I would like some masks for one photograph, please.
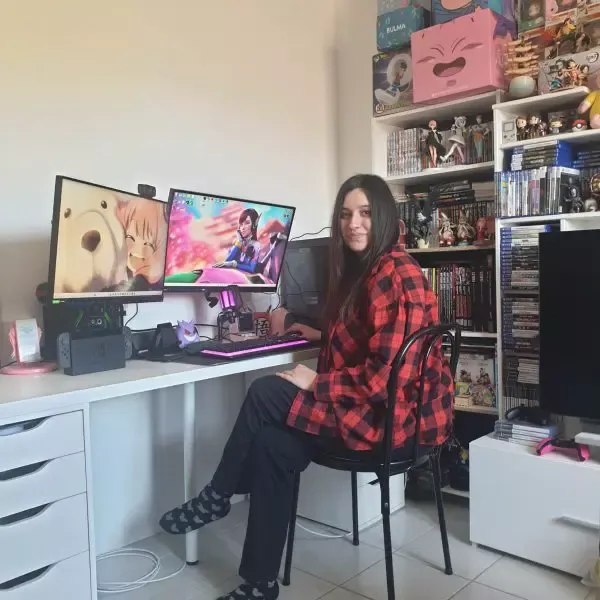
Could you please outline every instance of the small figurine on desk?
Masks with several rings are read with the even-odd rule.
[[[528,120],[527,135],[527,139],[533,139],[545,136],[546,132],[546,125],[538,114],[531,114]]]
[[[199,336],[195,325],[193,321],[178,321],[176,329],[176,333],[180,348],[184,348],[191,344],[199,341]]]
[[[527,127],[527,117],[523,116],[518,116],[516,119],[517,141],[522,141],[529,138],[526,137],[528,132]]]
[[[457,238],[459,246],[465,246],[469,245],[475,236],[475,231],[473,227],[468,223],[466,214],[463,210],[459,210],[459,219],[457,229]]]
[[[463,116],[454,117],[454,123],[451,127],[451,134],[448,141],[452,143],[449,151],[440,159],[444,162],[448,161],[453,156],[455,164],[465,164],[465,154],[464,150],[466,143],[465,138],[467,118]]]
[[[439,233],[439,243],[440,247],[445,247],[454,245],[455,239],[454,227],[449,218],[445,213],[440,211],[440,215],[441,223]]]
[[[475,151],[475,162],[483,162],[484,158],[484,152],[485,144],[490,134],[490,130],[488,126],[484,124],[482,115],[476,115],[476,120],[475,124],[471,125],[469,129],[471,134]]]
[[[438,164],[445,152],[445,148],[442,144],[442,134],[437,130],[438,124],[436,120],[433,119],[428,122],[428,130],[425,141],[431,168],[436,168]]]

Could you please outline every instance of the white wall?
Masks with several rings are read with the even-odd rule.
[[[54,175],[62,173],[132,191],[140,181],[155,184],[164,199],[172,186],[295,205],[298,211],[293,233],[309,232],[326,224],[335,188],[334,55],[334,0],[230,0],[226,3],[212,0],[131,0],[94,3],[80,0],[3,0],[0,4],[0,112],[3,121],[0,130],[0,281],[1,322],[39,313],[33,296],[36,284],[46,279]],[[137,327],[186,316],[194,307],[182,300],[140,310]]]
[[[0,7],[0,284],[0,322],[5,325],[18,317],[41,316],[33,294],[37,283],[46,280],[54,178],[57,172],[131,191],[141,182],[154,184],[164,199],[172,186],[295,205],[298,209],[293,235],[316,230],[327,224],[336,187],[335,42],[336,0],[171,0],[130,0],[102,2],[75,0],[2,0]],[[158,513],[181,499],[181,395],[177,389],[164,394],[133,396],[95,405],[91,413],[98,550],[104,551],[152,534]],[[210,477],[243,396],[243,379],[198,386],[200,484]],[[132,327],[141,328],[180,318],[208,319],[204,301],[181,295],[156,305],[142,305]]]
[[[376,0],[337,0],[336,36],[337,141],[338,147],[337,164],[338,178],[342,180],[358,172],[371,172],[371,124],[373,95],[372,90],[372,56],[377,52],[376,43],[376,30],[377,4]]]

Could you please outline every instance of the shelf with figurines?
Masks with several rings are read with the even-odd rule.
[[[492,120],[487,115],[479,114],[469,118],[463,115],[454,117],[452,121],[442,122],[432,118],[424,126],[401,130],[397,129],[388,132],[386,148],[386,180],[391,183],[415,184],[427,179],[445,179],[449,176],[459,177],[493,172],[493,155],[494,141]]]

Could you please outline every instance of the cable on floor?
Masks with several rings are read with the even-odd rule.
[[[301,529],[309,533],[319,537],[330,539],[338,539],[348,537],[352,535],[352,532],[337,535],[321,533],[310,529],[302,525],[298,522],[296,522],[296,526]]]
[[[161,578],[156,577],[161,567],[161,559],[153,552],[147,550],[135,548],[129,548],[109,552],[98,556],[97,562],[113,558],[124,557],[136,557],[144,559],[151,562],[152,566],[146,574],[136,580],[127,582],[102,582],[98,581],[97,588],[98,592],[109,594],[118,594],[127,592],[142,588],[149,584],[161,582],[175,577],[181,573],[186,567],[185,561],[181,567],[174,572]]]

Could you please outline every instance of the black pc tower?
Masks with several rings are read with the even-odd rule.
[[[288,245],[281,277],[281,305],[293,314],[294,320],[320,329],[322,328],[329,280],[329,257],[330,237],[291,241]]]

